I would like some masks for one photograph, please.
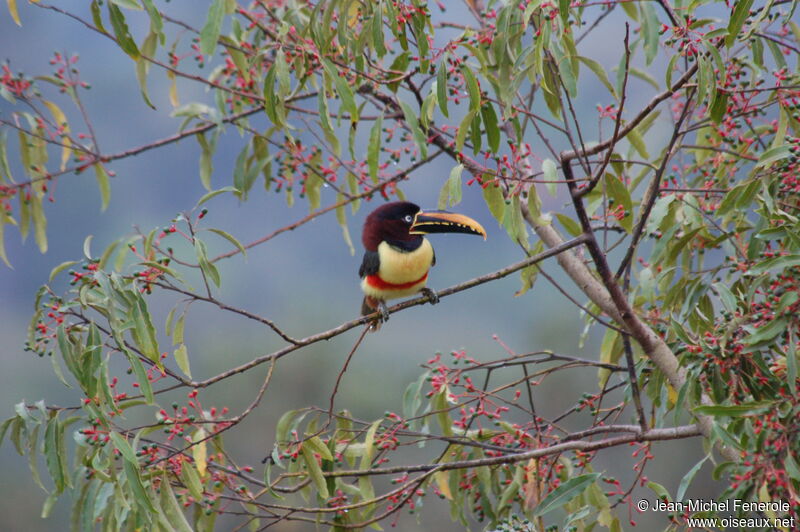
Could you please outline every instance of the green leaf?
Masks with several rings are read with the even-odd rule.
[[[351,255],[355,255],[355,251],[347,224],[345,205],[343,204],[344,198],[343,194],[339,193],[337,196],[337,203],[342,204],[336,208],[336,213],[337,221],[342,229],[343,237],[350,251]]]
[[[549,158],[545,158],[542,162],[543,179],[547,182],[546,187],[551,196],[555,197],[557,194],[557,180],[558,182],[557,167],[556,162]]]
[[[727,108],[729,94],[726,90],[716,89],[713,98],[709,113],[710,117],[714,123],[719,124],[725,115]]]
[[[422,157],[423,158],[427,157],[427,147],[428,145],[427,138],[420,126],[419,121],[413,108],[404,101],[400,100],[400,106],[403,111],[405,121],[411,130],[413,137]]]
[[[330,111],[327,97],[324,90],[320,90],[318,94],[318,103],[319,121],[326,139],[329,143],[333,152],[338,156],[341,154],[341,143],[332,126],[330,120]]]
[[[477,112],[481,109],[481,92],[477,80],[469,67],[464,63],[462,63],[460,70],[464,78],[469,96],[470,102],[470,110]]]
[[[500,186],[493,183],[490,183],[483,187],[483,196],[489,210],[494,218],[501,224],[504,220],[506,205],[502,190]]]
[[[742,343],[749,346],[753,346],[773,341],[776,337],[785,331],[789,319],[785,316],[780,316],[767,324],[759,328],[753,333],[743,339]]]
[[[55,277],[64,270],[77,263],[77,261],[65,261],[60,264],[51,270],[49,277],[48,282],[52,282]]]
[[[305,446],[308,445],[312,451],[320,455],[324,460],[333,461],[333,457],[329,449],[318,436],[314,436],[304,441],[303,445]]]
[[[123,468],[128,487],[130,490],[137,505],[141,506],[142,510],[150,514],[157,512],[147,490],[143,484],[137,462],[126,459],[123,462]]]
[[[191,495],[195,500],[200,501],[203,499],[203,484],[195,467],[192,463],[184,462],[182,466],[180,475],[181,479]]]
[[[140,92],[146,104],[152,109],[156,109],[149,96],[147,84],[147,80],[150,64],[149,58],[152,58],[155,54],[158,41],[158,34],[152,31],[150,31],[141,45],[141,54],[136,61],[136,71],[137,79],[139,84]]]
[[[110,198],[110,185],[109,176],[102,164],[98,162],[93,165],[95,170],[96,177],[101,196],[101,210],[104,211],[108,206]]]
[[[155,402],[151,384],[147,373],[138,357],[126,347],[122,339],[115,336],[115,338],[117,345],[123,352],[126,356],[130,365],[133,370],[140,388],[148,404],[152,404]]]
[[[373,182],[377,184],[379,176],[378,175],[380,163],[381,143],[383,130],[382,126],[383,122],[383,114],[381,114],[375,121],[370,131],[369,142],[367,149],[367,160],[370,172],[370,176]]]
[[[733,3],[733,11],[727,27],[728,33],[725,39],[726,48],[730,49],[733,45],[740,34],[742,27],[749,14],[750,9],[753,3],[753,0],[739,0]]]
[[[52,478],[55,485],[56,492],[60,493],[64,491],[65,487],[70,486],[69,473],[67,469],[67,457],[63,449],[64,448],[63,435],[64,429],[57,417],[52,417],[47,423],[44,440],[44,452],[47,468]]]
[[[156,333],[148,308],[141,294],[137,290],[135,297],[135,301],[130,310],[130,317],[132,318],[134,327],[132,331],[134,339],[144,355],[156,364],[160,364],[160,353],[157,340]]]
[[[735,313],[738,306],[736,298],[730,290],[725,284],[720,282],[716,283],[713,283],[712,286],[717,292],[723,305],[727,311],[731,313]]]
[[[403,408],[403,417],[407,419],[410,418],[415,417],[422,403],[421,394],[422,387],[425,383],[429,373],[423,373],[417,380],[409,384],[403,394],[402,404]],[[3,440],[0,437],[0,442]]]
[[[438,105],[443,115],[449,118],[448,108],[447,81],[447,53],[442,58],[438,67],[437,78],[437,97]]]
[[[201,182],[206,190],[211,191],[211,176],[213,172],[213,151],[211,146],[205,137],[204,133],[200,132],[195,136],[201,148],[201,153],[199,167],[199,171]]]
[[[794,340],[790,334],[788,345],[788,350],[786,355],[787,375],[787,383],[794,383],[789,385],[790,391],[794,397],[797,397],[800,392],[800,386],[797,385],[798,369],[798,356]],[[2,437],[0,437],[0,442],[2,441]]]
[[[342,107],[350,116],[351,123],[354,124],[358,122],[359,118],[358,108],[355,102],[353,91],[346,79],[340,76],[338,71],[328,59],[322,59],[323,66],[326,73],[336,86],[336,91],[342,101]]]
[[[275,437],[275,441],[280,444],[289,441],[288,437],[290,429],[301,421],[305,414],[302,410],[297,409],[295,410],[291,410],[283,414],[279,419],[276,426]]]
[[[498,152],[500,144],[500,129],[498,126],[498,120],[492,103],[488,102],[481,107],[481,115],[486,134],[489,147],[494,154]]]
[[[458,153],[462,152],[466,137],[470,130],[472,123],[473,118],[477,115],[477,110],[470,110],[464,117],[459,125],[458,130],[456,137],[456,150]]]
[[[375,6],[375,10],[372,15],[370,24],[371,36],[371,42],[379,58],[383,58],[387,51],[385,45],[385,37],[383,31],[383,19],[381,7],[383,6],[379,3]]]
[[[319,497],[323,499],[329,499],[329,493],[326,481],[319,464],[316,459],[310,447],[304,444],[301,449],[301,453],[305,461],[307,470],[317,490]]]
[[[222,22],[225,12],[225,6],[226,0],[212,0],[212,3],[208,11],[206,21],[200,33],[200,50],[203,55],[211,55],[214,53],[221,29]]]
[[[38,451],[39,445],[38,447],[39,439],[38,435],[42,424],[36,424],[28,435],[27,449],[29,468],[31,472],[31,476],[35,484],[40,487],[43,491],[48,492],[41,480],[38,465],[39,456]]]
[[[130,461],[135,464],[138,463],[135,451],[125,437],[115,431],[110,431],[109,435],[115,447],[125,459]]]
[[[112,2],[122,7],[134,10],[142,10],[142,8],[136,0],[109,0]]]
[[[709,457],[709,455],[707,455],[691,468],[684,476],[680,482],[676,496],[676,501],[683,501],[685,493],[692,481],[696,474]]]
[[[34,228],[34,232],[35,240],[41,253],[46,253],[48,248],[46,232],[47,222],[44,213],[41,198],[33,196],[30,202],[31,212]]]
[[[577,236],[582,234],[582,230],[579,224],[575,220],[568,216],[564,214],[560,213],[555,213],[556,217],[562,225],[567,232],[572,236]]]
[[[195,241],[195,250],[199,265],[206,278],[210,279],[219,288],[221,281],[221,277],[215,265],[208,260],[207,249],[205,243],[197,238]]]
[[[263,95],[265,99],[264,108],[266,113],[273,124],[277,127],[282,128],[285,124],[285,103],[274,87],[275,82],[276,70],[274,63],[269,69],[263,84]]]
[[[787,450],[786,456],[784,460],[786,471],[790,478],[794,479],[796,481],[800,482],[800,466],[794,458],[791,451]]]
[[[40,518],[47,519],[50,515],[53,507],[57,501],[59,495],[55,492],[49,494],[44,503],[41,511]]]
[[[696,414],[715,416],[739,417],[739,416],[759,414],[767,411],[773,408],[777,404],[773,401],[763,401],[761,402],[745,403],[734,405],[704,405],[695,407],[693,410]]]
[[[445,182],[440,192],[438,204],[438,209],[444,209],[450,206],[454,206],[461,202],[462,194],[462,184],[461,175],[464,168],[463,164],[457,164],[451,171],[449,177]]]
[[[649,2],[644,2],[640,4],[640,12],[642,16],[642,25],[641,30],[644,40],[644,47],[646,63],[649,66],[658,53],[659,47],[659,36],[660,26],[653,3]]]
[[[505,210],[504,215],[503,225],[513,242],[518,243],[527,249],[528,235],[525,222],[522,215],[519,195],[514,195],[511,199]]]
[[[449,408],[447,400],[448,389],[445,387],[433,396],[431,404],[432,410],[436,412],[436,417],[442,431],[442,434],[449,437],[453,435],[452,422],[448,412]]]
[[[574,477],[569,479],[547,495],[538,505],[533,515],[537,517],[541,516],[567,503],[582,493],[602,475],[599,473],[590,473]]]
[[[222,194],[226,192],[231,192],[238,196],[240,192],[236,187],[230,186],[225,187],[211,191],[203,195],[197,203],[195,207],[198,207],[214,197],[218,195]]]
[[[173,353],[174,357],[178,366],[184,374],[191,378],[190,364],[188,357],[187,349],[185,344],[180,343]]]
[[[223,230],[215,228],[208,228],[208,231],[212,232],[226,239],[232,244],[246,257],[246,250],[244,246],[233,236],[227,232]]]
[[[790,145],[784,144],[767,150],[762,153],[754,168],[754,170],[764,167],[766,167],[776,162],[791,157]]]
[[[163,473],[160,485],[160,505],[162,510],[170,525],[172,530],[179,532],[192,532],[192,528],[186,519],[181,507],[175,496],[167,474]]]
[[[614,87],[609,80],[605,69],[598,63],[592,59],[588,58],[589,57],[578,56],[578,60],[588,67],[597,77],[601,82],[609,91],[614,98],[617,98],[617,93]]]
[[[521,286],[519,290],[514,293],[514,297],[518,297],[525,294],[534,284],[539,272],[539,266],[535,264],[532,264],[520,270]],[[538,241],[535,246],[530,252],[530,255],[535,255],[543,251],[543,245],[542,241]]]
[[[306,178],[304,185],[305,194],[308,200],[310,213],[314,211],[320,207],[321,203],[320,189],[325,182],[321,176],[316,171],[311,171]]]
[[[108,8],[111,23],[118,44],[123,51],[136,61],[140,58],[140,53],[126,23],[124,15],[118,6],[113,3],[109,2]]]
[[[634,149],[645,159],[649,159],[649,155],[646,144],[641,133],[639,132],[638,127],[631,130],[626,137]]]
[[[651,489],[657,496],[661,500],[669,501],[672,500],[670,496],[668,491],[660,484],[653,481],[649,481],[646,486]]]
[[[625,211],[625,216],[619,222],[620,226],[624,228],[629,234],[632,230],[633,223],[632,210],[632,201],[627,186],[618,178],[606,172],[605,181],[609,196],[614,199],[616,205],[622,205]]]
[[[518,494],[524,478],[525,473],[523,467],[517,467],[512,480],[506,487],[501,494],[496,507],[498,511],[502,511],[512,500]]]

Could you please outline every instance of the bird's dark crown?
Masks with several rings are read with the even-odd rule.
[[[366,218],[362,234],[362,242],[365,248],[370,251],[376,251],[380,242],[385,241],[394,246],[409,250],[415,249],[422,243],[422,235],[410,235],[409,231],[414,221],[415,215],[420,211],[420,207],[410,202],[391,202],[378,207]]]

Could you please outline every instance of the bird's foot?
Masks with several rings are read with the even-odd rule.
[[[369,329],[372,333],[380,329],[381,324],[389,319],[389,314],[388,309],[384,301],[378,299],[370,296],[365,296],[362,305],[361,311],[363,316],[374,314],[377,310],[378,314],[370,319]]]
[[[387,305],[384,300],[378,300],[378,309],[380,312],[380,322],[385,322],[389,320],[390,316]]]
[[[439,297],[436,292],[432,289],[427,287],[422,288],[421,293],[427,297],[432,305],[436,305],[439,301]]]

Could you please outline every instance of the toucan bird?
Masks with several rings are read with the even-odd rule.
[[[362,289],[365,294],[362,306],[362,316],[380,310],[382,322],[388,320],[389,316],[385,301],[391,299],[405,297],[421,292],[428,296],[432,304],[438,303],[438,297],[433,290],[426,287],[429,269],[435,264],[435,253],[430,243],[423,235],[433,233],[462,233],[480,235],[486,239],[486,232],[478,222],[464,215],[442,211],[423,211],[415,204],[408,202],[391,202],[376,208],[366,219],[362,234],[362,240],[365,252],[359,271]]]

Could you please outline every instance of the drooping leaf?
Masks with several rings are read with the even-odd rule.
[[[418,119],[417,114],[411,106],[405,102],[401,100],[400,105],[403,111],[405,122],[411,130],[413,137],[422,158],[427,157],[427,148],[428,144],[426,136],[422,130]]]
[[[94,164],[95,173],[101,197],[101,210],[104,211],[108,206],[110,199],[110,183],[109,176],[102,163],[99,162]]]
[[[554,197],[557,195],[557,184],[558,178],[556,162],[549,158],[545,158],[542,162],[541,167],[542,165],[543,178],[546,182],[546,186],[549,193]]]
[[[727,26],[728,34],[725,40],[726,47],[730,49],[738,38],[745,21],[749,14],[753,1],[754,0],[740,0],[733,3],[733,10]]]
[[[369,143],[367,149],[367,160],[370,172],[370,176],[373,182],[377,184],[378,180],[379,161],[381,150],[381,143],[383,132],[383,113],[375,120],[370,132]]]
[[[224,17],[226,0],[212,0],[207,13],[206,21],[200,33],[200,51],[205,55],[213,55],[221,29],[222,21]]]
[[[109,16],[116,38],[117,42],[121,49],[131,57],[135,61],[139,59],[140,53],[138,48],[130,32],[124,15],[120,9],[116,4],[109,2],[108,5]]]
[[[503,223],[506,205],[502,190],[499,185],[491,182],[484,186],[483,187],[483,196],[489,210],[494,218],[501,224]]]
[[[448,178],[445,182],[440,192],[437,209],[443,209],[457,205],[461,201],[462,193],[462,184],[461,177],[464,167],[462,164],[458,164],[452,169]]]
[[[308,473],[314,484],[321,499],[329,499],[329,493],[326,481],[321,468],[315,457],[311,448],[304,445],[301,450],[301,453],[305,462]]]
[[[184,374],[191,378],[190,366],[187,349],[185,344],[182,343],[174,350],[173,355],[175,359],[178,366]]]

